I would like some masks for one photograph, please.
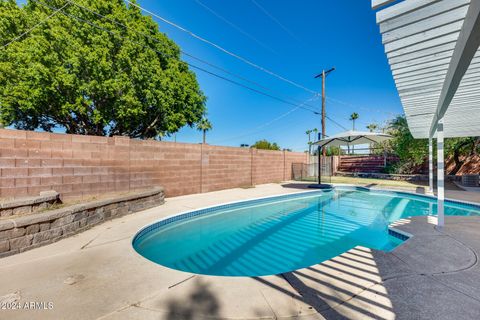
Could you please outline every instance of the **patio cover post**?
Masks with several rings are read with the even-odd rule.
[[[437,226],[442,227],[444,226],[444,141],[443,122],[443,118],[438,120],[437,129],[437,218],[438,216]]]
[[[433,193],[433,138],[431,137],[429,137],[429,148],[428,146],[429,154],[429,192],[432,193]]]

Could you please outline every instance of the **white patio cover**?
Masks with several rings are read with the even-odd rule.
[[[444,137],[457,137],[480,136],[480,0],[372,0],[373,9],[384,8],[377,12],[376,16],[388,60],[393,76],[407,119],[410,131],[415,138],[429,138],[429,191],[433,193],[433,136],[437,137],[437,195],[438,227],[444,227]]]
[[[312,144],[316,145],[320,147],[327,146],[325,147],[334,146],[338,147],[343,146],[348,146],[365,144],[369,144],[373,143],[382,142],[392,138],[390,135],[382,133],[370,132],[354,131],[350,130],[336,134],[327,138],[317,141]]]
[[[480,136],[480,52],[479,48],[480,38],[480,0],[372,0],[373,9],[383,8],[376,13],[376,17],[388,61],[408,122],[411,133],[416,138],[428,138],[436,135],[438,120],[443,119],[444,137]]]

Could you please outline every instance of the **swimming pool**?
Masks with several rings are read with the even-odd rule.
[[[388,251],[393,250],[409,236],[388,228],[391,223],[402,218],[415,216],[436,215],[436,198],[399,192],[377,191],[356,187],[336,187],[328,190],[313,191],[234,203],[188,212],[161,220],[140,230],[133,240],[133,247],[140,254],[151,261],[170,268],[193,273],[226,276],[256,276],[276,274],[295,270],[323,262],[353,248],[358,245],[374,249]],[[474,205],[445,201],[445,215],[480,215],[480,208]]]

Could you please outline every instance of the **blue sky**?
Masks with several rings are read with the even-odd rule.
[[[357,112],[360,116],[355,128],[360,129],[373,122],[381,124],[402,111],[401,106],[385,56],[374,14],[368,0],[357,1],[345,0],[326,1],[313,0],[295,1],[261,0],[253,0],[166,0],[160,1],[144,0],[138,2],[141,6],[188,29],[205,38],[243,57],[282,76],[311,89],[321,91],[321,81],[313,77],[322,70],[335,66],[336,70],[327,79],[327,115],[346,127],[351,129],[350,113]],[[242,143],[251,144],[260,139],[267,139],[278,143],[281,147],[301,151],[306,149],[306,129],[320,128],[320,117],[302,109],[291,111],[294,107],[260,95],[213,77],[200,71],[195,71],[202,89],[207,97],[208,117],[213,125],[213,130],[207,134],[207,142],[211,144],[238,146]],[[304,101],[311,98],[312,94],[268,75],[156,19],[160,29],[176,42],[185,51],[261,84],[276,92],[279,97]],[[201,142],[201,133],[187,126],[177,133],[177,142]],[[333,134],[344,130],[327,120],[327,134]],[[321,101],[315,100],[308,103],[320,109]],[[186,61],[201,65],[185,56]]]

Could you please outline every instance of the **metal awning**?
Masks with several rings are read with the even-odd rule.
[[[390,135],[382,133],[370,132],[354,131],[350,130],[336,134],[327,138],[325,138],[313,143],[313,145],[316,145],[320,147],[334,146],[338,147],[343,146],[348,146],[365,144],[369,144],[373,143],[382,142],[392,138]]]
[[[386,53],[397,89],[405,112],[411,133],[416,138],[428,138],[435,135],[439,119],[443,119],[444,137],[480,136],[480,0],[372,0],[372,8],[377,9],[383,7],[376,15]]]

